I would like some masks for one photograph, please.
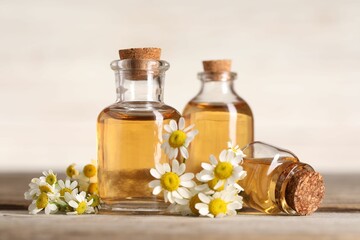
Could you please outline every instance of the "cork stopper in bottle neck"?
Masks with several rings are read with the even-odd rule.
[[[300,215],[308,215],[316,211],[320,205],[323,199],[325,190],[323,178],[319,173],[305,169],[302,169],[294,174],[290,179],[286,187],[285,194],[285,198],[287,203],[294,211]]]
[[[126,74],[126,78],[132,80],[146,80],[149,76],[149,71],[151,72],[150,75],[154,78],[158,77],[160,72],[160,67],[164,63],[169,64],[163,61],[160,61],[161,53],[161,48],[131,48],[129,49],[123,49],[119,50],[120,60],[126,60],[126,70],[127,70]]]
[[[200,73],[198,77],[205,79],[205,81],[220,81],[233,80],[236,78],[236,74],[231,72],[231,60],[226,59],[224,60],[209,60],[203,61],[203,65],[204,73]]]

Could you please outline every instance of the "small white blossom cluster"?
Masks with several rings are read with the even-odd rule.
[[[172,164],[166,163],[162,164],[158,163],[150,170],[150,174],[156,179],[149,183],[149,187],[153,188],[153,194],[158,195],[163,191],[164,201],[171,203],[169,210],[172,213],[180,213],[184,215],[192,215],[214,217],[219,217],[236,215],[236,210],[242,209],[242,197],[238,195],[243,189],[236,183],[245,177],[246,173],[240,164],[244,156],[239,147],[228,143],[228,149],[223,150],[220,154],[218,161],[214,155],[210,155],[210,162],[201,164],[203,170],[196,174],[196,183],[194,180],[195,175],[192,173],[185,173],[186,167],[185,161],[189,156],[187,148],[198,132],[197,130],[190,131],[194,126],[185,127],[185,122],[184,118],[180,118],[178,125],[175,120],[171,120],[169,124],[164,126],[166,132],[163,136],[164,142],[162,146],[170,160]],[[182,164],[176,159],[179,151],[184,160]]]
[[[100,207],[100,199],[98,195],[97,184],[97,167],[94,161],[90,164],[86,165],[81,173],[76,169],[74,164],[70,165],[66,170],[67,177],[66,180],[58,180],[57,175],[51,170],[43,172],[43,175],[38,178],[33,178],[29,185],[29,190],[24,193],[25,200],[32,200],[32,203],[30,204],[28,209],[30,214],[36,214],[44,210],[45,214],[51,214],[59,212],[65,212],[68,214],[74,214],[95,213]]]

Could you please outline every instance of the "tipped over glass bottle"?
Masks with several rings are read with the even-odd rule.
[[[163,128],[172,119],[178,120],[181,116],[177,110],[167,105],[163,101],[165,71],[169,69],[169,63],[160,59],[160,48],[141,48],[120,50],[120,60],[112,61],[111,68],[115,71],[117,99],[115,103],[106,108],[99,114],[97,124],[99,193],[104,204],[103,211],[115,211],[156,212],[164,210],[167,206],[161,197],[154,196],[148,184],[153,178],[149,171],[155,164],[169,162],[161,147]]]
[[[322,176],[313,169],[310,165],[300,162],[298,158],[291,152],[260,142],[253,142],[245,147],[243,151],[245,155],[242,165],[247,174],[245,178],[238,183],[245,189],[241,194],[246,205],[262,212],[270,214],[275,214],[283,212],[288,214],[307,215],[312,213],[317,210],[324,196],[325,187]]]
[[[203,61],[204,71],[198,74],[198,78],[201,80],[202,84],[200,91],[186,106],[182,114],[189,124],[194,124],[199,131],[199,133],[189,147],[189,161],[186,161],[188,171],[195,172],[201,171],[201,162],[207,162],[208,158],[211,154],[218,155],[222,150],[227,148],[227,142],[230,141],[240,146],[244,146],[253,141],[254,136],[253,117],[252,112],[248,104],[235,92],[233,83],[236,78],[237,74],[231,71],[231,60],[213,60],[209,61]]]

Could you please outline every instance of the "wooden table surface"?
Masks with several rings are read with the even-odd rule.
[[[313,239],[360,239],[360,174],[336,175],[325,175],[326,196],[321,208],[313,215],[304,217],[283,215],[271,216],[258,213],[248,209],[236,216],[220,219],[175,216],[109,215],[88,215],[78,216],[54,215],[28,215],[26,209],[28,202],[23,199],[23,193],[27,190],[28,182],[35,174],[16,173],[18,174],[0,174],[0,240],[27,239],[82,239],[88,240],[101,238],[138,239],[155,239],[159,240],[166,239],[221,239],[225,240],[236,239],[302,239],[307,237]]]

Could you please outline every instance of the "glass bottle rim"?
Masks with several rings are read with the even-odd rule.
[[[233,72],[226,71],[220,72],[211,72],[206,71],[202,72],[199,72],[197,75],[200,80],[205,82],[216,81],[231,81],[236,80],[237,76],[237,73]]]
[[[115,60],[110,63],[110,66],[112,70],[117,71],[135,71],[133,70],[142,71],[155,71],[162,72],[167,70],[170,68],[170,64],[166,61],[162,60],[144,59],[138,60],[140,59],[124,59],[122,60]]]

